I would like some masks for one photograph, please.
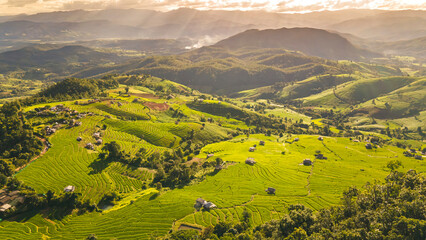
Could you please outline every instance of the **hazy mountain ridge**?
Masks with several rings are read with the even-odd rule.
[[[219,42],[214,46],[217,46],[232,49],[237,49],[242,47],[265,48],[280,48],[298,51],[300,51],[308,55],[316,56],[331,59],[345,59],[358,60],[363,58],[378,57],[380,54],[357,48],[351,44],[348,40],[334,33],[319,29],[307,28],[283,28],[279,29],[255,30],[249,30],[226,39]]]

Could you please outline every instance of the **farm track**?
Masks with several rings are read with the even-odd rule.
[[[343,158],[334,151],[332,150],[327,146],[326,146],[324,142],[322,141],[323,146],[328,150],[333,153],[333,154],[339,158],[341,159],[339,160],[343,160]]]

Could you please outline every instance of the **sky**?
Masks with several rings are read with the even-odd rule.
[[[387,9],[391,10],[406,9],[421,9],[426,10],[426,0],[268,0],[270,1],[262,0],[0,0],[0,15],[27,14],[32,14],[40,12],[60,11],[75,10],[79,9],[92,10],[112,8],[127,8],[152,9],[162,11],[167,11],[183,7],[192,8],[203,10],[217,9],[228,10],[261,10],[277,12],[305,12],[327,10],[336,10],[353,8],[370,9]]]

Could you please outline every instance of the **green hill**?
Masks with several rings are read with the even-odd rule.
[[[337,34],[329,32],[324,30],[311,28],[280,28],[282,29],[252,30],[248,30],[219,42],[214,46],[224,47],[229,49],[248,48],[280,48],[303,52],[308,55],[316,56],[330,59],[343,60],[341,59],[358,60],[362,58],[378,57],[380,54],[375,53],[355,47],[346,39]]]

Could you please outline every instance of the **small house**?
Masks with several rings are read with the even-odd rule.
[[[262,141],[259,142],[259,145],[264,146],[265,145],[265,141],[260,140]]]
[[[100,132],[95,132],[92,136],[97,139],[101,138],[100,137]]]
[[[254,152],[256,149],[256,147],[250,147],[249,150],[249,152]]]
[[[354,139],[353,142],[361,142],[357,139]]]
[[[415,155],[414,158],[418,160],[422,160],[422,156],[420,155]]]
[[[303,165],[308,166],[312,165],[312,161],[309,159],[304,159],[303,161]]]
[[[64,192],[74,192],[75,188],[75,186],[68,185],[68,187],[67,185],[64,189]]]
[[[268,194],[274,194],[275,196],[276,189],[271,187],[267,187],[269,188],[265,190]]]
[[[245,162],[245,163],[251,165],[253,165],[257,162],[253,159],[255,158],[250,158],[250,157],[246,159]]]
[[[120,102],[117,103],[120,108],[123,104]]]
[[[198,98],[198,102],[204,102],[204,99],[200,98],[199,100]]]
[[[92,150],[94,149],[94,147],[92,143],[87,143],[85,147],[86,148]]]
[[[208,153],[207,158],[210,158],[214,156],[214,154],[212,153],[210,154],[209,155]]]
[[[417,152],[416,149],[410,149],[411,153],[416,153]]]
[[[5,204],[0,207],[0,212],[4,212],[12,208],[12,205],[8,204]]]
[[[97,145],[101,145],[103,142],[103,140],[101,139],[97,139],[96,143]]]
[[[81,126],[82,124],[82,122],[78,121],[75,123],[75,126]]]
[[[76,141],[77,140],[78,141],[82,141],[82,138],[81,137],[77,137]]]
[[[214,208],[218,207],[213,203],[211,202],[205,202],[203,205],[204,209],[208,210]]]
[[[204,199],[200,198],[199,198],[197,199],[196,200],[196,205],[200,206],[200,207],[204,205],[206,202]]]
[[[319,136],[318,139],[319,141],[323,141],[323,137],[321,136]]]
[[[366,145],[365,143],[365,148],[368,149],[372,149],[372,144],[371,143],[367,143]]]
[[[222,170],[223,169],[223,165],[216,165],[215,168],[216,171]]]
[[[315,155],[316,159],[324,159],[324,155],[320,153]]]
[[[299,140],[299,138],[297,137],[293,140],[296,142],[300,141]]]

